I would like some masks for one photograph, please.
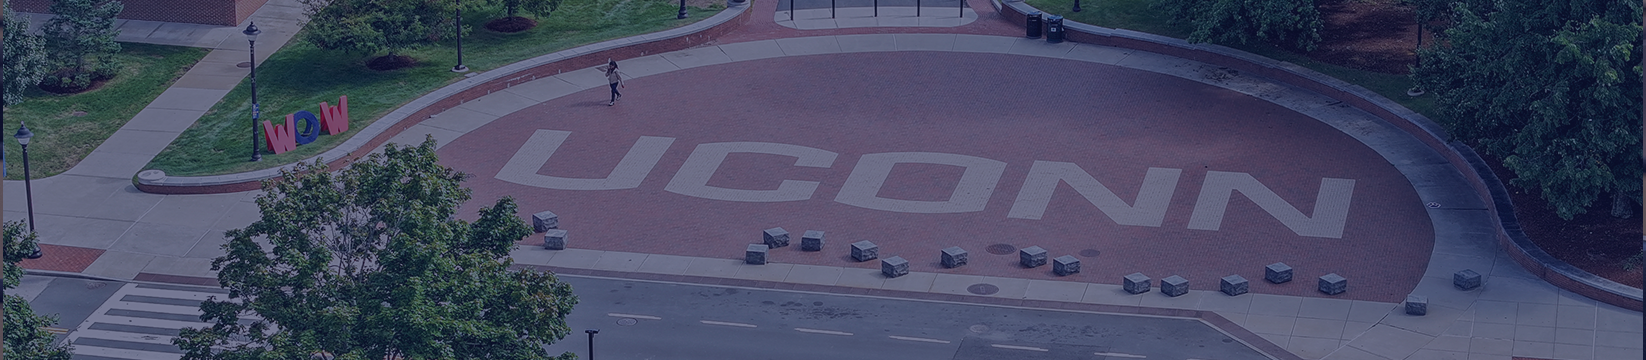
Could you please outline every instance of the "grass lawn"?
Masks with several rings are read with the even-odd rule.
[[[366,69],[365,62],[378,54],[352,54],[318,49],[302,41],[300,35],[258,66],[258,97],[264,119],[281,124],[285,115],[301,110],[318,113],[319,102],[336,103],[340,95],[349,95],[351,130],[339,136],[320,136],[316,141],[279,155],[264,154],[261,162],[249,162],[251,133],[249,80],[241,83],[153,160],[145,169],[160,169],[173,176],[196,176],[234,173],[276,167],[309,158],[337,146],[390,111],[422,95],[463,78],[463,74],[449,72],[456,62],[455,41],[399,53],[413,57],[419,62],[415,67],[383,72]],[[596,42],[665,30],[703,20],[723,9],[723,4],[705,8],[688,7],[691,17],[677,20],[678,3],[661,1],[595,0],[574,4],[569,2],[533,29],[511,35],[485,30],[484,22],[504,16],[501,9],[465,11],[464,23],[472,30],[463,40],[465,65],[473,71],[486,71],[525,59]]]
[[[123,50],[117,57],[126,66],[119,75],[93,90],[77,94],[61,95],[44,92],[36,88],[27,91],[23,102],[5,108],[4,149],[7,155],[5,179],[22,180],[24,172],[19,145],[11,137],[16,133],[20,122],[26,122],[33,133],[29,155],[30,171],[33,178],[42,178],[58,174],[70,169],[169,87],[171,83],[207,54],[208,49],[132,43],[121,43]]]
[[[1075,0],[1025,0],[1029,4],[1046,13],[1063,16],[1068,20],[1105,27],[1120,28],[1178,38],[1185,38],[1191,33],[1189,28],[1168,23],[1170,19],[1161,11],[1151,8],[1152,0],[1082,0],[1082,12],[1069,12]],[[1354,69],[1316,61],[1297,53],[1259,41],[1247,43],[1217,43],[1227,46],[1282,61],[1290,62],[1371,90],[1431,119],[1435,118],[1433,97],[1422,96],[1414,98],[1404,93],[1414,84],[1407,75],[1388,74]]]

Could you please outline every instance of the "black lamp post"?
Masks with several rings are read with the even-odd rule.
[[[33,234],[35,231],[34,216],[32,208],[32,195],[31,176],[27,148],[33,135],[33,133],[27,129],[26,124],[20,124],[20,128],[14,136],[20,145],[23,157],[26,196],[29,226],[29,231]],[[36,243],[30,254],[25,257],[30,259],[37,259],[44,256]]]
[[[470,71],[463,63],[462,42],[462,23],[461,25],[462,17],[461,11],[462,9],[461,0],[457,0],[456,19],[455,26],[456,30],[457,60],[457,64],[453,67],[451,71],[460,73]]]
[[[1421,65],[1421,56],[1418,52],[1421,50],[1423,38],[1423,22],[1420,20],[1417,25],[1417,45],[1414,51],[1414,73]],[[1423,95],[1426,92],[1419,86],[1414,83],[1414,86],[1407,90],[1407,95],[1414,97]]]
[[[688,14],[685,5],[685,0],[680,1],[679,11],[676,19],[684,19],[688,17]],[[793,10],[791,7],[791,12]]]
[[[1075,0],[1074,3],[1072,10],[1074,12],[1078,12],[1082,11],[1080,0]]]
[[[589,360],[594,360],[594,339],[595,335],[599,331],[596,329],[589,329],[584,331],[589,335]]]
[[[250,56],[251,101],[253,106],[251,147],[253,151],[250,161],[255,162],[261,160],[260,150],[258,146],[258,122],[260,115],[260,106],[257,99],[256,70],[255,43],[256,38],[261,32],[253,23],[249,23],[247,28],[243,32],[249,42]]]

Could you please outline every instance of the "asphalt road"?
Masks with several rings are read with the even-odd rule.
[[[956,359],[1046,359],[1251,360],[1268,358],[1198,320],[1058,311],[769,290],[570,276],[560,278],[572,285],[580,301],[567,320],[574,334],[546,348],[553,354],[569,351],[589,360],[587,329],[600,329],[595,339],[595,359]],[[186,305],[212,295],[222,296],[219,289],[181,286],[111,283],[75,279],[30,277],[31,304],[39,312],[60,315],[64,321],[56,327],[76,330],[66,337],[76,344],[75,360],[139,359],[176,359],[180,352],[168,346],[176,328],[190,326],[189,315],[199,315]]]

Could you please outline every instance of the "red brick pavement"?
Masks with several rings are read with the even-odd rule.
[[[100,249],[44,244],[39,244],[43,256],[39,259],[25,259],[17,264],[21,267],[27,269],[72,272],[77,273],[83,271],[93,262],[104,253],[105,249]]]
[[[507,194],[520,200],[523,216],[546,209],[558,213],[574,248],[740,259],[745,244],[758,242],[760,230],[781,225],[797,237],[805,230],[827,230],[827,245],[821,253],[800,252],[795,246],[772,251],[776,262],[876,268],[879,262],[850,263],[847,244],[868,238],[881,246],[881,255],[908,257],[914,271],[1051,279],[1050,268],[1024,269],[1015,265],[1016,254],[992,255],[983,250],[990,245],[1043,246],[1053,257],[1096,249],[1100,255],[1083,258],[1084,271],[1061,280],[1117,284],[1122,276],[1138,270],[1156,279],[1181,274],[1198,290],[1215,290],[1220,277],[1236,273],[1252,280],[1252,292],[1325,297],[1314,290],[1314,277],[1334,272],[1349,278],[1349,291],[1339,298],[1399,302],[1419,281],[1432,249],[1433,230],[1419,200],[1406,179],[1372,150],[1316,120],[1259,99],[1175,77],[1079,61],[994,54],[923,52],[890,52],[787,57],[695,68],[631,80],[622,104],[608,108],[604,88],[591,89],[524,109],[461,137],[440,151],[444,164],[477,176],[466,184],[476,191],[461,213],[472,219],[477,208]],[[906,151],[964,154],[1007,162],[1007,168],[984,211],[953,214],[913,214],[864,209],[832,201],[861,154]],[[1184,169],[1162,227],[1119,226],[1066,186],[1060,188],[1042,220],[1012,219],[1005,217],[1033,160],[1074,162],[1130,204],[1148,167]],[[1306,214],[1310,213],[1322,177],[1356,179],[1348,224],[1341,239],[1299,237],[1244,197],[1234,196],[1220,231],[1189,230],[1185,227],[1207,170],[1249,173]],[[696,144],[727,141],[777,142],[818,148],[841,154],[830,169],[794,167],[792,157],[733,153],[708,185],[744,189],[772,189],[784,179],[821,182],[810,201],[749,203],[700,199],[662,190]],[[569,191],[535,188],[496,180],[495,174],[536,128],[574,132],[539,174],[568,177],[604,178],[639,136],[664,136],[678,139],[638,189],[599,191]],[[938,165],[899,165],[879,195],[886,198],[942,201],[952,190],[960,170]],[[1277,286],[1261,281],[1263,265],[1283,260],[1297,269],[1297,281]],[[972,253],[972,264],[956,269],[941,269],[937,250],[959,245]]]

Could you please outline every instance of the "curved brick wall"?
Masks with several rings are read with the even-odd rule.
[[[212,25],[236,26],[265,4],[267,0],[121,0],[125,9],[117,15],[118,19],[206,24]],[[49,0],[14,0],[10,2],[14,11],[32,13],[50,14],[50,5],[55,1]]]

